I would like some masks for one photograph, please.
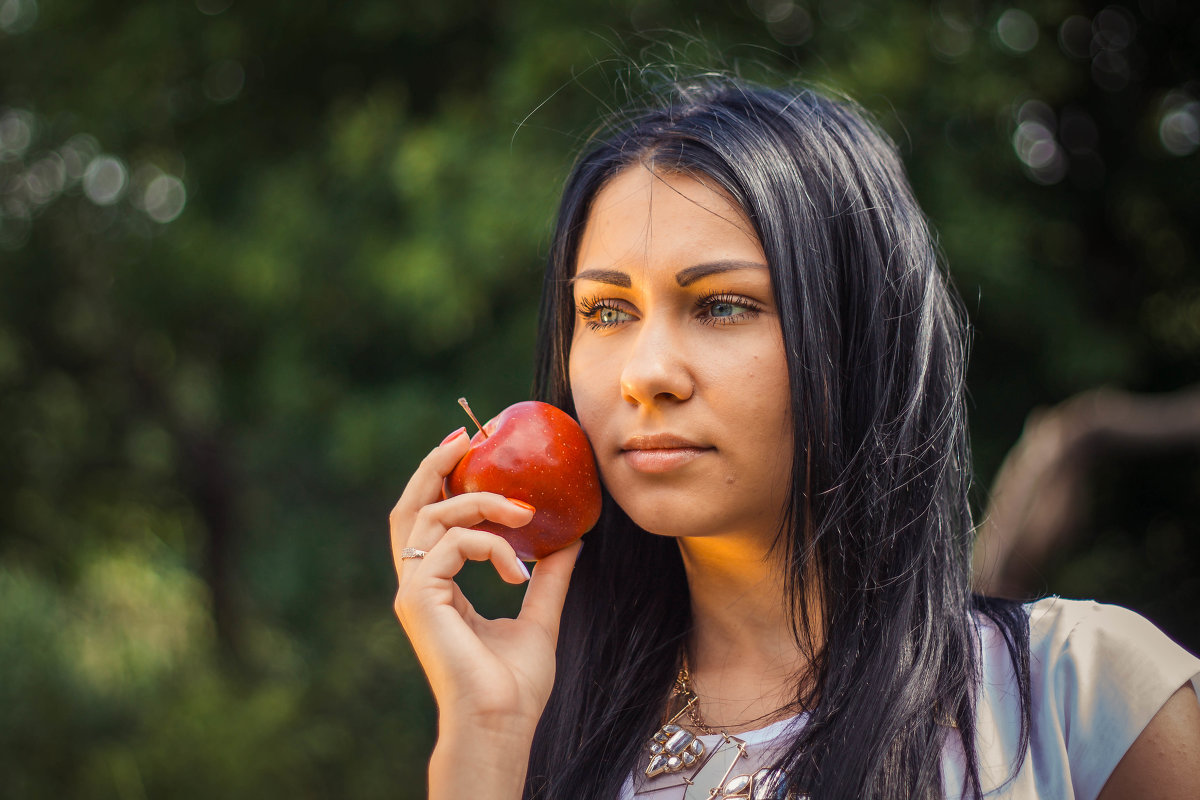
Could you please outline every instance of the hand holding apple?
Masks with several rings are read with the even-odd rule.
[[[517,529],[486,521],[472,527],[494,533],[507,539],[522,560],[537,560],[575,541],[597,523],[601,508],[600,485],[593,452],[583,430],[569,415],[554,406],[534,400],[513,404],[484,425],[480,425],[463,399],[459,401],[480,429],[471,441],[471,447],[444,481],[444,494],[449,497],[468,492],[488,491],[530,504],[537,510],[531,522]]]

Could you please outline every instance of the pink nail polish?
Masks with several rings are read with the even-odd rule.
[[[518,559],[517,563],[520,570],[526,580],[529,580],[531,576],[528,569],[524,563]]]
[[[466,429],[465,427],[461,427],[451,433],[443,440],[439,446],[443,446],[461,435]]]

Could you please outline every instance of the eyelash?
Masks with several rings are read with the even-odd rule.
[[[608,308],[619,311],[623,310],[611,302],[597,295],[583,298],[578,302],[577,313],[586,323],[588,328],[592,330],[607,328],[618,323],[604,323],[599,321],[598,317],[601,310]]]
[[[709,309],[713,306],[723,303],[744,308],[745,310],[730,317],[702,317],[701,320],[704,324],[717,325],[735,324],[746,319],[755,318],[762,310],[762,306],[744,297],[723,293],[712,293],[698,299],[696,305],[698,309]]]
[[[701,316],[700,320],[702,324],[715,325],[735,324],[749,318],[757,316],[763,309],[760,305],[744,297],[723,293],[710,293],[697,299],[695,306],[699,311],[707,310],[718,304],[727,304],[747,309],[728,317]],[[628,314],[618,303],[598,295],[584,298],[578,302],[577,314],[585,320],[589,329],[596,330],[609,328],[621,323],[613,322],[601,322],[598,317],[602,310],[609,309]]]

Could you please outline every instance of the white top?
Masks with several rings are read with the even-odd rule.
[[[1121,607],[1051,597],[1026,606],[1030,614],[1030,670],[1032,698],[1029,741],[1019,773],[1011,775],[1018,756],[1020,707],[1016,676],[1002,635],[988,619],[977,616],[983,675],[977,706],[977,751],[981,783],[987,800],[1094,800],[1126,751],[1165,702],[1190,679],[1200,695],[1200,660],[1182,649],[1142,616]],[[714,787],[724,786],[730,797],[772,759],[772,755],[806,719],[804,714],[755,731],[740,734],[727,741],[720,735],[700,736],[705,752],[694,766],[646,780],[641,766],[625,782],[618,800],[706,800]],[[964,762],[960,739],[950,730],[941,762],[947,798],[962,798]],[[757,773],[757,783],[770,782],[766,771]],[[758,790],[753,797],[775,797],[775,793]]]

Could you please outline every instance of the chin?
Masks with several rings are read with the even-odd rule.
[[[683,530],[677,523],[673,525],[661,520],[656,519],[650,520],[644,520],[631,516],[632,520],[639,528],[652,535],[670,538],[681,538],[689,534],[691,532]]]
[[[616,503],[637,526],[649,533],[669,537],[704,535],[712,530],[719,517],[724,518],[724,507],[713,502],[714,495],[696,486],[694,481],[682,483],[676,479],[649,478],[621,469],[606,471],[601,467],[602,480],[609,494]]]
[[[642,498],[641,502],[628,504],[617,502],[634,523],[643,530],[654,535],[675,538],[690,536],[704,535],[715,521],[712,515],[698,514],[695,507],[688,504],[679,504],[657,503]]]

